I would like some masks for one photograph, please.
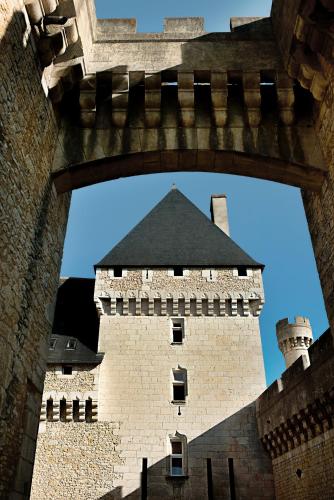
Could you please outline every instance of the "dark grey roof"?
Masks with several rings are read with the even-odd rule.
[[[130,231],[95,267],[112,267],[117,266],[140,267],[191,266],[216,267],[229,267],[236,266],[263,267],[263,265],[255,261],[247,254],[228,236],[209,219],[187,198],[178,189],[172,189],[135,228]]]
[[[103,354],[95,352],[81,342],[77,337],[53,334],[51,335],[47,361],[50,364],[54,363],[67,364],[98,364],[102,362],[103,358]],[[74,341],[74,349],[69,349],[68,346],[69,341]],[[51,343],[54,343],[54,347],[50,349]]]
[[[52,333],[50,339],[50,343],[55,339],[55,345],[53,349],[48,349],[47,363],[86,364],[97,364],[102,361],[103,355],[97,353],[98,340],[99,322],[94,301],[94,288],[95,280],[82,278],[62,278],[58,289]],[[70,339],[76,340],[75,349],[67,349],[66,347]]]

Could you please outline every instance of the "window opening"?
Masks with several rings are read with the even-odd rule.
[[[238,276],[242,276],[247,277],[247,267],[245,266],[238,266],[237,271],[238,269]]]
[[[146,269],[146,279],[149,279],[149,271],[150,270]]]
[[[183,271],[183,267],[179,266],[177,266],[173,268],[174,276],[182,276],[184,275]]]
[[[72,367],[71,365],[65,365],[62,367],[62,371],[63,375],[72,375],[73,372]]]
[[[123,271],[122,267],[118,266],[117,266],[115,267],[114,268],[114,277],[115,277],[119,278],[123,276]]]
[[[78,422],[79,420],[79,400],[77,399],[75,400],[73,400],[73,405],[72,410],[73,420],[74,422]]]
[[[178,344],[182,344],[183,343],[184,331],[184,324],[182,320],[178,319],[172,319],[172,343]]]
[[[51,398],[49,398],[46,403],[46,417],[47,421],[52,422],[53,420],[53,399]]]
[[[60,421],[62,422],[66,422],[66,401],[64,398],[60,400],[60,405],[59,409]]]
[[[175,403],[182,402],[184,403],[186,399],[187,392],[186,383],[186,370],[182,369],[176,369],[178,370],[173,370],[173,402]]]
[[[87,423],[91,423],[92,422],[93,410],[92,399],[88,399],[87,401],[86,399],[85,412],[85,420]]]
[[[74,350],[76,349],[77,341],[74,339],[69,339],[66,345],[66,350]]]
[[[182,441],[179,439],[172,439],[170,443],[171,445],[171,453],[170,472],[172,476],[180,476],[184,475],[184,449]]]
[[[57,340],[55,338],[51,338],[49,344],[49,348],[50,350],[54,350],[56,345]]]

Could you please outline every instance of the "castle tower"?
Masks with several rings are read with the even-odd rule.
[[[306,356],[307,364],[309,364],[308,348],[309,348],[313,341],[312,330],[309,319],[305,317],[297,316],[296,315],[294,323],[289,323],[288,317],[277,322],[276,327],[276,333],[279,347],[284,357],[287,369],[290,366],[302,355]]]
[[[120,421],[119,435],[122,464],[117,467],[121,479],[113,484],[122,489],[122,495],[138,498],[143,456],[148,459],[149,498],[207,498],[206,460],[210,456],[214,470],[222,470],[220,483],[215,484],[217,499],[229,496],[227,461],[234,459],[235,476],[246,474],[237,487],[255,488],[247,493],[251,498],[251,491],[265,491],[259,485],[265,466],[261,460],[262,452],[252,446],[257,439],[253,402],[265,388],[265,380],[259,326],[259,317],[264,301],[261,265],[244,252],[228,235],[226,197],[216,195],[212,200],[212,222],[178,190],[173,188],[157,206],[120,242],[96,266],[95,299],[100,316],[99,351],[105,353],[99,374],[99,421]],[[242,467],[247,461],[247,471]]]

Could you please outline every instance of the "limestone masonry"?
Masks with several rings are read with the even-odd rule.
[[[334,227],[333,0],[274,0],[269,18],[232,18],[230,33],[206,33],[203,18],[166,18],[163,33],[137,33],[135,19],[96,19],[94,0],[1,0],[0,5],[0,252],[0,499],[29,499],[40,410],[43,401],[38,454],[32,495],[51,495],[59,483],[60,458],[67,455],[63,478],[63,499],[70,488],[74,496],[121,497],[121,487],[137,491],[141,458],[148,458],[148,490],[159,498],[162,483],[167,495],[188,495],[196,478],[196,492],[213,496],[209,484],[225,494],[234,483],[240,495],[257,498],[252,486],[267,481],[260,492],[272,491],[271,455],[277,499],[332,498],[333,408],[332,336],[334,329]],[[57,349],[47,349],[53,320],[71,190],[98,182],[138,174],[179,170],[223,172],[256,177],[300,186],[331,330],[319,341],[310,346],[309,367],[306,349],[311,343],[308,326],[286,322],[278,328],[280,345],[289,367],[277,385],[268,389],[258,401],[257,420],[266,455],[256,437],[254,400],[264,388],[257,319],[263,304],[260,263],[215,262],[215,237],[202,239],[206,255],[198,266],[179,259],[179,266],[169,261],[147,265],[142,252],[136,265],[123,264],[124,276],[118,277],[122,264],[97,265],[96,282],[67,280],[59,287],[57,308],[62,291],[68,292],[72,309],[81,312],[94,343],[78,335],[86,328],[70,323],[68,341],[75,332],[78,349],[66,350],[65,336],[58,323],[53,325]],[[136,411],[139,419],[146,414],[159,444],[148,450],[147,426],[130,437],[137,456],[128,456],[130,443],[126,443]],[[191,470],[194,478],[170,479],[165,459],[173,449],[175,470]],[[144,371],[140,379],[134,376],[126,387],[110,356],[113,349],[120,368]],[[168,377],[168,387],[184,385],[186,404],[174,404],[165,386]],[[149,388],[165,387],[159,398],[145,402],[136,396]],[[198,373],[190,360],[202,355],[197,331],[203,336],[203,364]],[[171,345],[162,340],[174,329],[177,339],[184,328],[184,342]],[[45,452],[45,477],[53,478],[47,492],[40,467]],[[126,401],[112,398],[123,391],[134,405],[122,411]],[[217,223],[228,235],[227,214],[217,218]],[[120,347],[124,323],[128,325],[126,350]],[[223,370],[218,370],[218,348],[226,358]],[[55,436],[67,432],[68,440],[57,447]],[[184,268],[184,277],[170,276],[175,266]],[[165,428],[156,428],[166,403]],[[210,451],[212,463],[196,462]],[[73,465],[72,457],[81,454],[80,468]],[[122,249],[111,258],[129,257]],[[91,454],[89,443],[94,443],[99,453]],[[221,197],[212,198],[212,212]],[[163,357],[158,374],[158,350]],[[205,397],[195,391],[206,386]],[[139,357],[145,348],[152,355]],[[192,258],[194,246],[184,254]],[[99,321],[102,335],[97,345]],[[108,385],[109,374],[117,377]],[[94,490],[95,479],[102,491]],[[47,361],[48,373],[43,394]],[[303,355],[295,361],[297,350]]]

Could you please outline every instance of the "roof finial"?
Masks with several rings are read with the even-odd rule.
[[[175,183],[173,183],[171,188],[172,190],[176,190],[177,188]]]

